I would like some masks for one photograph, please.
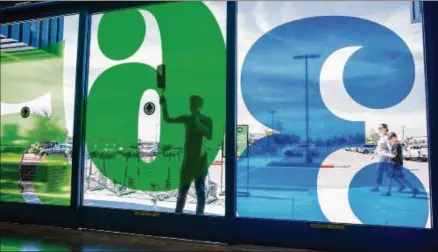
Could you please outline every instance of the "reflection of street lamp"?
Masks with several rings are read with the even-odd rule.
[[[405,130],[405,126],[401,126],[402,132],[402,141],[404,144],[405,140],[404,134]]]
[[[299,55],[293,56],[293,59],[298,60],[304,59],[305,63],[305,90],[306,94],[305,95],[306,115],[306,162],[309,161],[311,162],[311,155],[310,157],[308,153],[309,129],[309,124],[308,97],[308,60],[311,59],[316,59],[320,58],[320,55],[316,54],[306,54],[302,55]]]
[[[283,125],[285,124],[282,122],[277,122],[277,127],[280,132],[283,132],[284,130]]]
[[[267,111],[271,114],[271,129],[274,129],[274,115],[278,112],[275,110],[269,110],[271,111]]]
[[[271,114],[271,125],[272,133],[273,135],[274,127],[274,115],[278,112],[275,110],[269,110],[271,111],[267,111]],[[270,145],[268,142],[268,146],[273,146],[272,145],[272,144]]]

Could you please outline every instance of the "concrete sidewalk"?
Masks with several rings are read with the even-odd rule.
[[[7,223],[0,223],[0,230],[2,234],[2,247],[24,247],[31,248],[32,251],[44,251],[45,247],[52,251],[276,251],[299,252],[305,252],[310,250],[264,247],[245,245],[229,245],[222,243],[206,242],[140,235],[82,230],[65,229],[50,227],[20,225]],[[52,249],[57,248],[57,250]]]

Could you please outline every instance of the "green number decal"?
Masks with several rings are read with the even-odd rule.
[[[151,89],[165,95],[169,114],[173,116],[186,115],[190,113],[189,98],[194,95],[202,97],[204,101],[203,113],[209,116],[214,125],[211,139],[205,142],[208,157],[207,167],[213,162],[219,150],[223,138],[225,123],[225,44],[220,28],[210,10],[202,2],[186,2],[146,7],[142,9],[153,14],[159,26],[162,46],[162,54],[163,62],[166,66],[166,87],[164,92],[157,87],[157,74],[155,68],[139,62],[119,64],[104,71],[94,82],[90,91],[87,106],[86,137],[87,147],[93,162],[102,173],[114,182],[133,189],[155,191],[164,191],[178,188],[180,171],[183,161],[186,133],[184,125],[166,123],[162,117],[159,144],[159,153],[154,161],[147,163],[141,160],[138,148],[138,123],[140,100],[145,91]],[[139,9],[104,14],[99,25],[98,36],[98,43],[103,54],[112,60],[121,60],[130,57],[138,50],[146,36],[146,25]],[[181,150],[181,156],[171,156],[172,150]],[[147,128],[139,130],[156,130]]]

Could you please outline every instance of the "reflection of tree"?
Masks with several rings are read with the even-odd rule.
[[[269,150],[273,151],[272,150],[273,141],[265,141],[265,153],[269,153]],[[274,135],[274,131],[272,130],[268,130],[270,129],[266,128],[264,133],[265,135],[265,139],[271,139],[267,137]]]
[[[365,138],[364,134],[348,134],[350,135],[344,134],[337,135],[339,134],[337,134],[330,137],[326,138],[325,142],[327,146],[338,146],[353,145],[361,143],[363,143]],[[316,145],[320,146],[325,144],[323,144],[323,139],[317,139]]]
[[[347,138],[343,135],[337,135],[333,136],[330,140],[330,143],[334,145],[344,145],[348,142]]]
[[[372,143],[376,144],[378,140],[380,137],[379,133],[378,133],[373,129],[371,129],[371,133],[366,138],[366,142]]]
[[[28,139],[23,137],[18,134],[19,128],[20,127],[16,124],[6,124],[2,126],[3,128],[3,135],[1,138],[1,152],[4,153],[16,153],[23,154],[24,151],[29,147],[29,143]]]
[[[35,127],[28,131],[29,138],[33,140],[33,142],[41,142],[60,141],[64,141],[67,136],[67,130],[60,127],[49,115],[48,117],[44,116],[35,116]]]
[[[43,109],[39,112],[34,112],[34,114],[39,115],[43,117],[51,119],[52,117],[52,116],[51,112],[47,111],[49,110]]]
[[[137,174],[139,177],[140,171],[140,157],[138,149],[138,143],[136,144],[132,144],[127,147],[128,148],[123,148],[123,147],[118,150],[118,153],[124,157],[125,157],[126,164],[125,162],[124,184],[126,187],[126,182],[128,183],[128,187],[133,187],[133,180],[128,178],[128,163],[130,158],[136,158],[137,160]]]
[[[89,148],[89,153],[90,157],[94,160],[102,160],[103,169],[103,173],[105,173],[106,169],[105,159],[106,160],[111,159],[115,157],[116,155],[116,151],[115,149],[116,147],[114,143],[112,147],[108,142],[109,141],[101,141],[104,143],[93,145],[95,146],[88,146]]]
[[[324,146],[326,143],[327,142],[321,139],[322,138],[317,138],[315,142],[315,145],[318,146]]]
[[[275,134],[277,135],[273,135],[272,138],[274,143],[279,146],[292,145],[299,143],[301,140],[302,139],[298,136],[293,134]]]
[[[350,134],[345,136],[349,145],[363,144],[365,140],[365,134],[363,133],[358,133],[354,134]]]
[[[159,146],[159,150],[158,153],[168,158],[167,176],[164,187],[166,188],[164,189],[169,189],[171,186],[171,173],[170,169],[171,163],[171,159],[177,156],[179,161],[181,157],[180,155],[183,151],[183,148],[175,147],[173,145],[167,144],[163,144]]]
[[[37,143],[35,143],[31,145],[28,151],[29,154],[33,154],[38,155],[40,154],[42,150],[41,146]]]

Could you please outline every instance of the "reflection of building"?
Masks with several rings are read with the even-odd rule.
[[[418,144],[427,143],[427,136],[421,136],[419,137],[408,137],[407,140],[409,144]]]
[[[53,18],[41,20],[0,26],[0,32],[1,42],[0,44],[1,52],[11,52],[29,50],[37,48],[45,47],[51,44],[59,42],[63,40],[64,20],[62,16],[57,18]]]

